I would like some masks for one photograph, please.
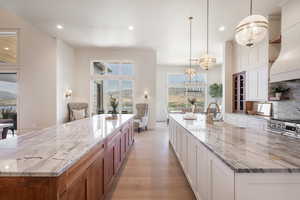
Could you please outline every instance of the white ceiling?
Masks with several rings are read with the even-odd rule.
[[[194,16],[193,31],[193,58],[199,57],[205,49],[205,45],[206,38],[205,34],[206,28],[205,26],[206,14],[205,0],[8,0],[0,0],[0,7],[10,10],[20,16],[25,18],[38,27],[43,30],[66,41],[74,46],[122,47],[127,46],[150,48],[156,50],[159,64],[165,64],[178,65],[187,63],[188,51],[188,22],[187,17]],[[211,53],[220,59],[222,55],[221,47],[223,42],[233,37],[234,28],[241,19],[248,15],[249,11],[249,0],[211,0],[211,37]],[[254,13],[258,13],[266,15],[281,11],[278,6],[283,0],[254,0]],[[62,24],[65,28],[62,30],[56,29],[56,24]],[[219,32],[218,29],[223,24],[227,29],[223,32]],[[128,28],[130,25],[134,26],[134,30],[129,32]]]

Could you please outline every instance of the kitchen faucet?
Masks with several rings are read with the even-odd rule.
[[[215,113],[220,113],[221,111],[219,105],[216,103],[213,102],[209,104],[207,108],[206,115],[207,113],[206,121],[207,123],[212,124],[213,124],[215,115],[217,114]],[[216,110],[215,112],[211,112],[211,106],[214,105],[216,106]]]

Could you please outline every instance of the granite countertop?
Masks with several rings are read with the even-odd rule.
[[[272,117],[257,115],[258,114],[252,115],[244,113],[225,113],[225,115],[232,115],[246,117],[258,119],[265,120],[270,120],[271,118]]]
[[[47,128],[39,131],[33,132],[20,136],[11,138],[4,140],[0,140],[0,176],[34,176],[45,177],[58,176],[68,169],[97,144],[105,139],[117,129],[132,118],[134,115],[127,114],[125,115],[119,115],[118,120],[105,120],[105,115],[99,115],[89,118]]]
[[[197,115],[198,119],[193,121],[189,120],[184,120],[182,114],[172,114],[171,117],[187,130],[212,152],[218,157],[228,166],[237,173],[300,173],[300,139],[292,138],[271,133],[264,130],[259,131],[249,128],[240,128],[226,123],[218,122],[214,125],[206,124],[206,115]]]

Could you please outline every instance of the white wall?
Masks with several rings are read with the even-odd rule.
[[[71,100],[72,102],[72,97],[67,99],[65,96],[65,92],[69,89],[74,90],[74,81],[75,71],[74,73],[75,59],[75,53],[73,48],[62,40],[57,40],[57,123],[63,123],[67,121],[68,121],[68,110],[67,105]]]
[[[156,119],[156,62],[157,64],[156,52],[150,49],[128,48],[83,48],[85,47],[75,49],[76,76],[75,79],[74,99],[77,101],[81,101],[90,103],[91,92],[90,89],[90,62],[94,60],[128,60],[133,62],[135,67],[134,88],[134,103],[144,102],[143,94],[146,89],[150,95],[148,101],[150,108],[150,117],[149,128],[154,128]]]
[[[18,127],[21,129],[33,129],[45,127],[52,125],[56,123],[56,40],[41,32],[22,19],[0,8],[0,28],[5,29],[19,29],[19,64],[15,65],[1,65],[0,70],[5,71],[17,71],[19,76],[18,87],[19,102],[18,107],[18,112],[19,122]]]
[[[167,80],[168,74],[174,73],[175,74],[180,74],[184,73],[186,66],[175,66],[163,65],[159,65],[157,68],[156,77],[157,75],[156,85],[157,93],[157,97],[156,102],[157,102],[156,106],[157,114],[156,119],[157,117],[157,121],[165,121],[167,118],[168,112],[167,108],[168,104],[168,85]],[[198,69],[199,73],[205,73],[207,78],[207,87],[212,84],[215,83],[222,83],[222,65],[218,65],[211,68],[207,71],[200,69],[200,66]],[[207,97],[207,105],[211,102],[215,102],[215,99],[212,99],[208,94]]]
[[[233,42],[231,41],[226,41],[223,47],[223,56],[224,60],[222,76],[223,76],[222,81],[223,79],[223,110],[221,111],[225,112],[230,113],[232,112],[232,101],[233,91],[232,86],[233,82],[232,78],[233,62]]]

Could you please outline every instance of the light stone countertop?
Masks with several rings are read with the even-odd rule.
[[[300,139],[291,138],[279,135],[262,130],[257,130],[249,128],[241,128],[222,122],[218,122],[213,125],[207,124],[205,120],[207,116],[199,114],[197,120],[184,120],[182,114],[173,114],[169,116],[178,123],[201,142],[205,146],[218,157],[228,166],[237,173],[300,173]]]
[[[68,169],[97,144],[102,141],[128,121],[135,115],[127,114],[125,115],[118,115],[118,120],[105,120],[105,115],[98,115],[85,119],[47,128],[42,130],[29,133],[24,135],[3,140],[0,140],[0,176],[34,176],[45,177],[58,176]]]

